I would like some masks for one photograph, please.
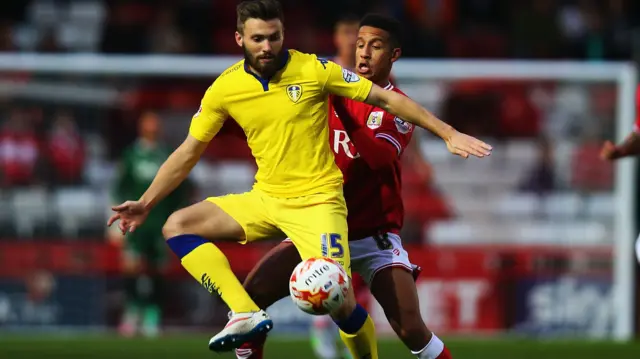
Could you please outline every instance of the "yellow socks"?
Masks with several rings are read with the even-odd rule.
[[[358,304],[357,307],[348,319],[336,323],[340,329],[340,336],[342,340],[351,353],[354,359],[378,359],[378,354],[375,327],[373,321],[365,309]]]
[[[196,235],[181,235],[169,239],[167,243],[172,250],[181,260],[183,267],[211,293],[217,293],[229,307],[232,311],[238,313],[259,311],[259,308],[250,297],[231,269],[230,265],[226,257],[215,245],[201,237]]]

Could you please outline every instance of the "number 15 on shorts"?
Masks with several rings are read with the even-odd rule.
[[[342,239],[341,235],[334,233],[329,234],[321,234],[321,239],[322,257],[339,258],[344,258],[344,249],[342,243]]]

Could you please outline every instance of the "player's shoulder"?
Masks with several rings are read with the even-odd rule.
[[[313,53],[306,53],[296,50],[288,50],[290,58],[290,63],[296,66],[306,69],[317,69],[318,67],[326,69],[330,61],[330,60],[317,55]]]
[[[227,78],[237,76],[237,74],[241,73],[240,70],[243,69],[244,63],[245,60],[243,59],[232,65],[225,70],[218,76],[217,80],[223,80]]]
[[[206,92],[209,96],[218,96],[222,94],[232,87],[237,86],[241,79],[239,78],[244,72],[244,59],[232,65],[222,72],[213,82],[209,87]]]

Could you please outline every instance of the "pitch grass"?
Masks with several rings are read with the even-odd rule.
[[[234,358],[233,354],[217,354],[209,352],[206,346],[208,339],[207,334],[199,334],[164,337],[157,339],[123,339],[112,336],[96,336],[86,337],[68,336],[64,337],[40,336],[15,336],[0,332],[0,359],[147,359],[205,359],[209,358],[224,359]],[[459,339],[449,338],[445,340],[452,352],[455,359],[632,359],[640,359],[640,343],[622,344],[607,342],[563,341],[546,341],[503,339]],[[267,347],[266,359],[312,359],[313,355],[308,344],[305,340],[272,337]],[[381,359],[406,359],[415,358],[396,340],[381,340],[379,346]]]

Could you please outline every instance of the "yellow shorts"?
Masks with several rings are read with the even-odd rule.
[[[351,271],[349,247],[348,242],[347,209],[343,195],[341,191],[291,198],[280,198],[270,196],[261,191],[255,189],[246,193],[207,198],[207,200],[217,205],[234,219],[243,227],[245,234],[245,239],[242,243],[265,239],[287,237],[291,239],[303,259],[314,257],[329,257],[340,263],[350,276]]]

